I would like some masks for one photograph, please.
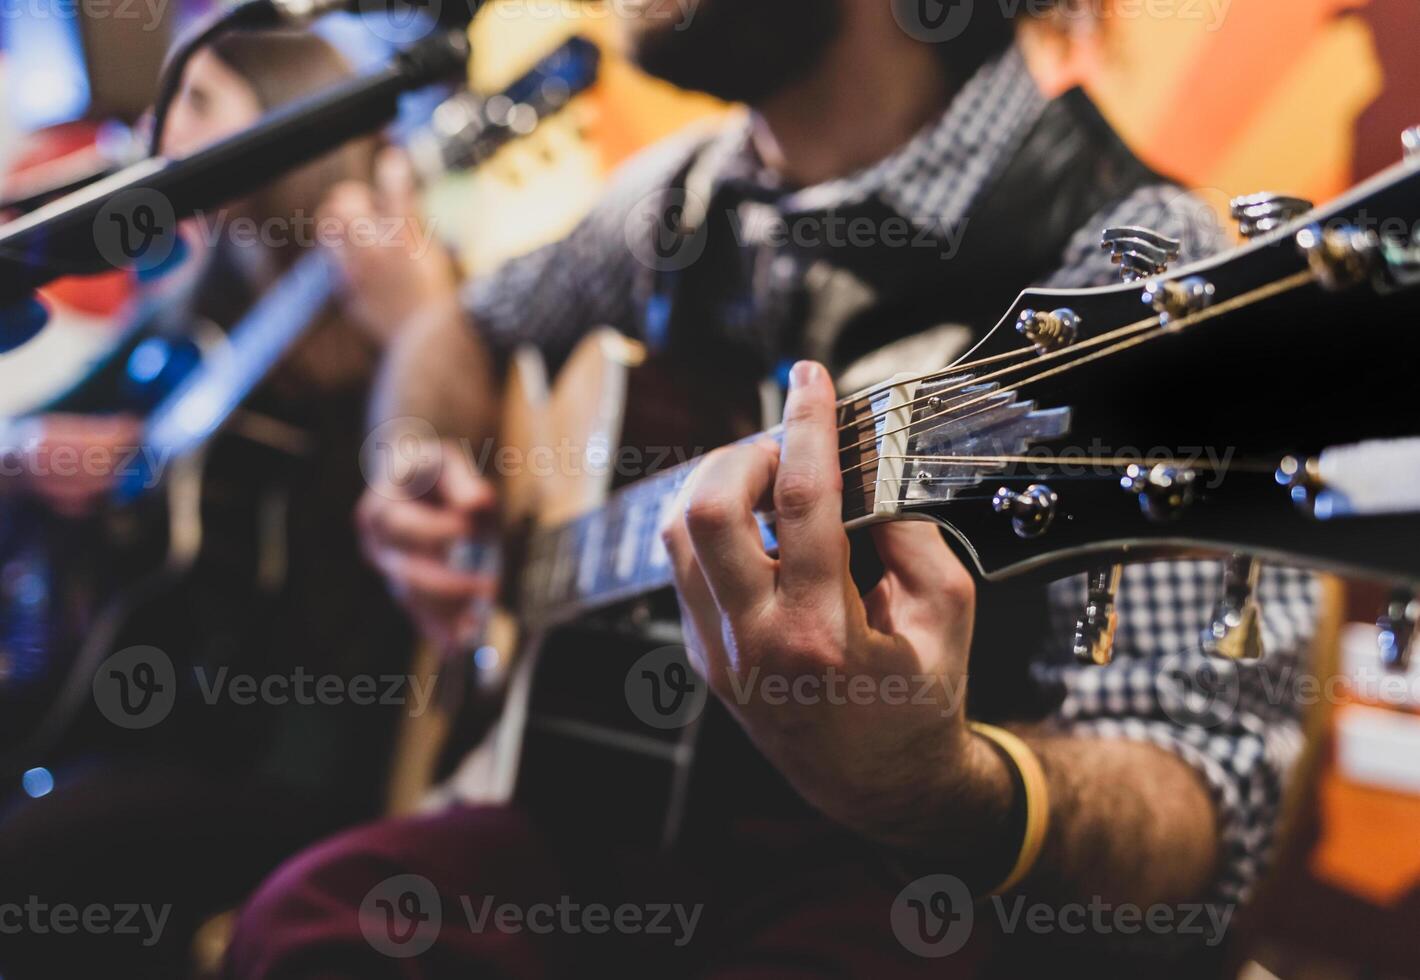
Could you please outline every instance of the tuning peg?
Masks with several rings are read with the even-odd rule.
[[[1414,126],[1403,131],[1401,138],[1405,159],[1410,160],[1420,157],[1420,126]]]
[[[1380,250],[1380,239],[1374,232],[1349,225],[1323,228],[1319,223],[1303,227],[1295,236],[1295,243],[1322,287],[1330,291],[1338,291],[1360,284],[1372,276]]]
[[[1378,641],[1382,663],[1390,671],[1407,671],[1415,636],[1417,621],[1420,617],[1420,599],[1407,590],[1399,589],[1392,593],[1377,622],[1379,632]]]
[[[1215,285],[1200,276],[1189,276],[1179,280],[1170,280],[1159,278],[1151,278],[1147,280],[1140,296],[1142,301],[1160,314],[1160,326],[1170,326],[1174,320],[1188,317],[1205,309],[1212,304],[1216,292]]]
[[[1326,488],[1321,477],[1319,458],[1288,455],[1282,459],[1275,473],[1275,479],[1277,483],[1287,489],[1289,495],[1297,507],[1309,515],[1315,516],[1317,501]]]
[[[1159,463],[1151,467],[1139,464],[1129,464],[1121,481],[1122,488],[1137,495],[1142,512],[1152,521],[1163,522],[1175,519],[1194,501],[1197,472],[1189,468]]]
[[[1160,274],[1166,271],[1169,263],[1178,256],[1181,243],[1158,232],[1138,226],[1121,226],[1104,229],[1101,239],[1102,247],[1111,252],[1111,260],[1121,266],[1121,274],[1125,282]]]
[[[1312,202],[1301,198],[1269,192],[1261,192],[1234,198],[1230,203],[1230,212],[1233,219],[1238,222],[1241,235],[1249,239],[1267,234],[1309,212],[1314,206]]]
[[[1045,532],[1053,521],[1058,501],[1057,494],[1044,484],[1031,484],[1023,493],[1015,493],[1008,487],[1002,486],[993,497],[993,509],[998,513],[1010,515],[1016,536],[1026,539],[1037,537]]]
[[[1120,564],[1093,569],[1088,573],[1087,600],[1084,614],[1076,623],[1072,646],[1072,650],[1078,662],[1091,665],[1107,665],[1112,661],[1114,641],[1118,623],[1115,601],[1123,570]]]
[[[1021,310],[1015,328],[1024,337],[1041,353],[1047,353],[1068,346],[1078,338],[1081,319],[1072,309],[1062,307],[1051,311]]]
[[[1248,556],[1234,555],[1224,562],[1223,594],[1215,606],[1209,626],[1204,629],[1201,639],[1204,650],[1211,655],[1230,660],[1255,660],[1263,655],[1260,615],[1260,607],[1255,597],[1255,591],[1260,578],[1261,566],[1259,561]]]

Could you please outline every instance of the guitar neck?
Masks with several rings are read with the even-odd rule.
[[[521,594],[522,612],[526,622],[545,624],[565,621],[590,610],[659,590],[672,584],[671,566],[659,534],[697,462],[690,461],[618,490],[601,507],[567,523],[537,531],[530,538]]]
[[[301,256],[276,284],[267,291],[229,333],[228,342],[212,354],[154,411],[146,426],[145,444],[154,458],[166,460],[183,458],[203,446],[291,347],[308,330],[333,296],[337,277],[331,258],[322,250],[313,250]]]
[[[692,459],[616,490],[602,506],[561,525],[538,529],[530,538],[520,591],[520,609],[525,621],[545,625],[567,621],[587,612],[672,586],[672,569],[661,535],[701,459]],[[755,514],[766,549],[772,552],[778,548],[771,515]],[[866,515],[859,501],[848,494],[844,504],[844,519],[847,524]],[[736,445],[764,439],[779,441],[782,433],[779,427],[745,438]]]

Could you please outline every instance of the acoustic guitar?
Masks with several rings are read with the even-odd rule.
[[[1120,565],[1169,558],[1219,559],[1222,598],[1202,645],[1222,658],[1261,657],[1254,586],[1261,560],[1396,581],[1412,591],[1420,580],[1420,414],[1413,381],[1420,368],[1420,248],[1394,230],[1420,222],[1420,157],[1413,157],[1319,210],[1277,196],[1240,200],[1236,207],[1254,238],[1238,250],[1173,271],[1165,269],[1176,243],[1142,228],[1107,229],[1102,239],[1127,274],[1122,285],[1080,290],[1027,289],[986,336],[955,362],[891,377],[838,403],[844,524],[851,531],[883,521],[914,520],[938,524],[971,568],[988,579],[1087,572],[1090,589],[1071,644],[1082,662],[1110,660]],[[478,657],[507,678],[502,719],[453,780],[460,793],[488,800],[513,800],[581,822],[591,818],[584,803],[617,784],[616,823],[625,831],[672,837],[682,812],[697,732],[668,692],[632,693],[659,675],[635,664],[680,643],[672,610],[662,602],[672,574],[659,536],[704,448],[754,434],[753,391],[734,393],[707,372],[674,368],[621,334],[602,330],[580,343],[551,387],[536,352],[524,350],[512,362],[500,449],[490,456],[504,506],[504,596]],[[767,549],[775,549],[773,514],[759,515]],[[649,702],[665,703],[673,723],[647,715]],[[670,623],[657,629],[657,594]]]

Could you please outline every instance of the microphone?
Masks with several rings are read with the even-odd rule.
[[[94,273],[109,268],[151,268],[164,262],[175,247],[177,221],[194,213],[240,197],[357,136],[376,131],[396,116],[400,94],[437,82],[465,77],[470,46],[463,31],[437,33],[399,52],[391,64],[275,110],[251,128],[178,160],[148,159],[0,227],[0,351],[19,345],[35,333],[33,290],[62,275]]]
[[[230,31],[302,26],[326,14],[344,11],[358,14],[391,13],[395,10],[423,12],[432,22],[431,27],[464,30],[485,0],[244,0],[229,8],[214,13],[179,40],[168,57],[161,72],[154,104],[149,147],[150,155],[159,156],[170,106],[177,92],[187,65],[195,53],[216,38]]]

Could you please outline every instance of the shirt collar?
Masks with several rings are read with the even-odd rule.
[[[873,196],[900,215],[920,224],[952,225],[964,218],[977,197],[1004,168],[1009,156],[1044,109],[1047,101],[1029,72],[1019,47],[1012,45],[1004,54],[982,66],[962,87],[944,111],[892,154],[852,175],[787,192],[777,187],[776,177],[766,171],[753,148],[750,119],[745,115],[714,140],[710,149],[715,188],[731,182],[747,185],[756,197],[773,197],[777,209],[785,215],[829,211],[861,203]]]

